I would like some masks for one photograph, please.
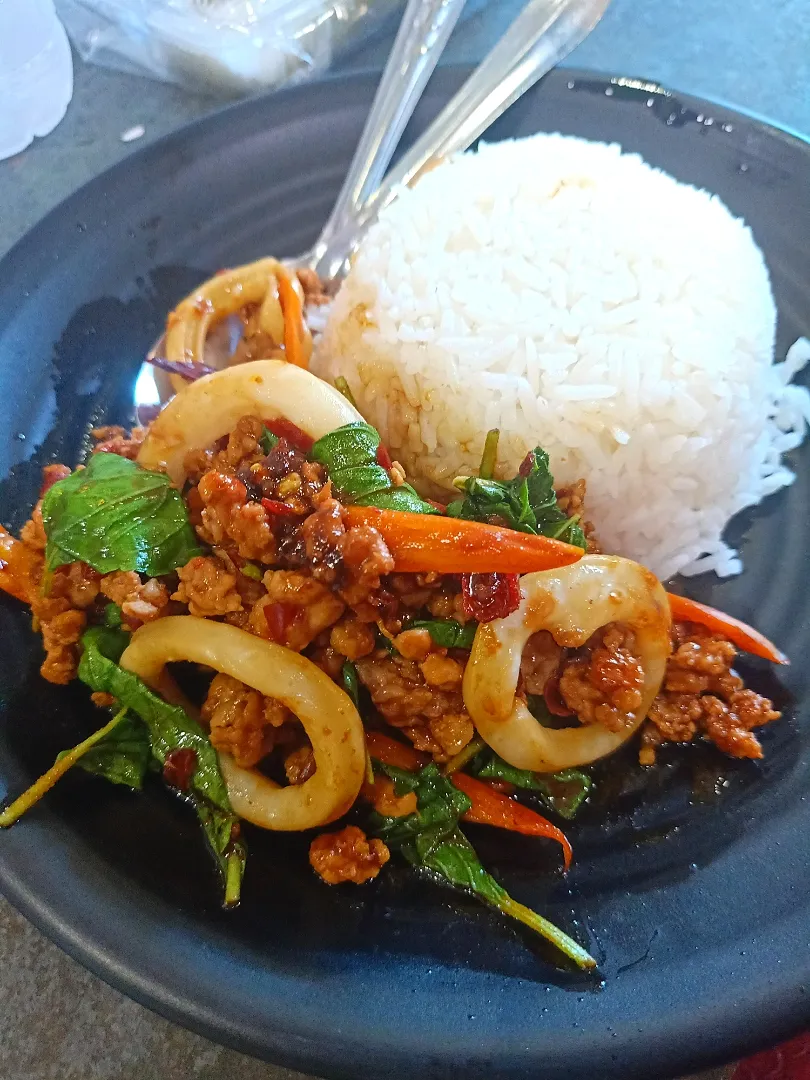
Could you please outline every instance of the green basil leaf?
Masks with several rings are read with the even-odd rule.
[[[259,444],[265,454],[269,454],[279,441],[278,437],[273,434],[267,427],[263,427],[261,435],[259,439]]]
[[[125,631],[102,627],[92,627],[82,637],[83,650],[78,669],[79,678],[94,690],[109,693],[141,717],[147,730],[152,757],[162,766],[171,751],[181,748],[194,749],[196,759],[188,790],[181,795],[193,804],[225,880],[225,902],[231,904],[238,902],[246,851],[240,837],[240,819],[232,811],[216,753],[202,727],[181,708],[164,701],[134,674],[121,668],[118,663],[130,637]]]
[[[409,628],[414,629],[422,628],[427,629],[433,641],[438,645],[445,648],[471,649],[477,629],[478,623],[474,621],[463,624],[453,619],[436,619],[432,620],[417,620],[411,623]]]
[[[165,474],[149,471],[116,454],[100,452],[92,455],[86,468],[75,472],[54,484],[42,500],[42,516],[47,539],[45,567],[49,570],[79,559],[104,574],[118,570],[133,571],[153,576],[166,574],[188,562],[199,550],[184,501]]]
[[[487,749],[478,754],[467,766],[467,771],[482,779],[493,779],[509,783],[521,789],[538,793],[547,807],[568,820],[572,819],[589,796],[592,788],[592,779],[588,774],[578,769],[569,769],[553,774],[541,774],[515,768],[499,757],[494,751]]]
[[[370,817],[369,829],[418,869],[428,872],[449,885],[472,893],[504,914],[519,921],[552,943],[565,955],[583,968],[592,969],[596,963],[580,945],[537,913],[514,900],[483,867],[473,847],[458,826],[459,817],[471,807],[471,801],[431,764],[416,773],[376,763],[379,768],[395,781],[397,794],[414,791],[417,797],[417,812],[398,818],[385,817],[373,812]]]
[[[323,465],[331,474],[349,468],[376,463],[377,452],[380,444],[380,437],[376,429],[364,422],[352,422],[330,432],[315,442],[310,453],[311,459]]]
[[[463,491],[464,497],[451,503],[447,509],[447,515],[485,522],[502,522],[512,529],[532,534],[541,534],[585,548],[586,539],[576,518],[569,518],[559,509],[547,453],[538,447],[531,454],[531,468],[526,476],[519,475],[508,481],[499,481],[477,477],[468,477],[456,484]]]
[[[354,704],[359,710],[359,681],[356,667],[351,661],[347,660],[342,664],[341,675],[341,681],[343,688]]]
[[[439,511],[429,503],[425,502],[409,484],[405,484],[398,486],[392,486],[386,491],[377,493],[371,496],[354,500],[358,505],[371,506],[383,510],[395,510],[408,513],[435,514]]]
[[[115,728],[85,754],[76,764],[84,770],[114,783],[129,787],[135,790],[141,790],[151,754],[151,748],[148,733],[142,721],[129,710]],[[57,760],[61,759],[66,752],[58,754]]]
[[[326,467],[336,492],[343,501],[360,505],[416,513],[436,513],[435,507],[423,500],[409,484],[394,486],[389,473],[379,464],[377,457],[381,439],[376,429],[364,422],[353,422],[330,432],[315,442],[310,453],[310,458]]]

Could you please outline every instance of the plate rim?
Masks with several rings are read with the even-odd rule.
[[[130,949],[125,960],[113,949],[100,947],[91,926],[79,926],[65,919],[51,899],[26,883],[25,876],[11,871],[0,847],[0,891],[12,906],[67,954],[117,990],[164,1017],[207,1038],[247,1054],[266,1057],[258,1043],[227,1018],[195,999],[189,987],[185,997],[179,997],[163,979],[139,969],[137,955]],[[365,69],[344,73],[331,73],[306,82],[221,106],[130,153],[74,190],[45,214],[10,247],[0,260],[0,273],[30,246],[37,233],[71,212],[71,207],[129,167],[134,157],[146,162],[151,155],[160,157],[180,139],[199,137],[227,123],[227,116],[255,111],[259,116],[275,105],[317,94],[336,84],[375,85],[381,75],[379,69]],[[750,123],[772,135],[795,142],[810,156],[810,136],[727,102],[666,89],[654,81],[587,69],[560,67],[545,78],[589,81],[609,87],[639,81],[652,92],[666,94],[687,106],[705,108]],[[685,1053],[674,1053],[666,1060],[667,1075],[673,1062],[681,1062],[684,1070],[717,1064],[772,1043],[772,1031],[785,1038],[800,1031],[810,1014],[806,1006],[801,1017],[789,1018],[781,1027],[776,1016],[766,1013],[770,1033],[765,1036],[761,1010],[756,1028],[729,1040],[724,1033],[713,1052],[694,1058]],[[269,1033],[276,1038],[271,1060],[291,1068],[302,1069],[321,1075],[354,1077],[365,1074],[365,1069],[350,1071],[327,1055],[302,1048],[289,1050],[283,1046],[284,1036],[295,1034],[278,1027]],[[437,69],[433,85],[445,83],[454,88],[474,68],[471,64],[446,64]],[[772,996],[773,1000],[788,988],[783,982]],[[760,1010],[766,1009],[767,1002],[762,1000]],[[425,1065],[425,1076],[432,1071]],[[636,1076],[631,1069],[625,1075]]]

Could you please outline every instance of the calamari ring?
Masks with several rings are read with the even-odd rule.
[[[203,363],[205,356],[205,344],[209,333],[221,320],[238,313],[250,304],[260,304],[257,319],[260,328],[278,347],[285,343],[285,314],[279,294],[279,279],[284,277],[300,300],[296,327],[304,362],[308,363],[312,350],[312,339],[305,322],[300,317],[300,308],[303,304],[303,292],[296,276],[290,275],[281,263],[273,258],[264,258],[249,264],[221,272],[202,284],[177,305],[167,318],[165,349],[167,360],[184,363]],[[184,381],[177,375],[171,380],[175,390],[179,390]]]
[[[587,764],[613,752],[634,733],[646,716],[662,682],[671,645],[669,604],[662,585],[650,572],[635,562],[614,556],[594,555],[562,568],[528,574],[521,579],[521,605],[507,617],[479,625],[463,679],[463,701],[480,735],[503,759],[515,767],[544,773]],[[617,621],[633,629],[644,676],[641,703],[630,726],[615,733],[598,724],[559,729],[543,728],[516,693],[522,653],[529,636],[540,630],[549,631],[560,646],[580,647],[601,627]]]
[[[259,360],[231,367],[186,384],[153,421],[138,454],[138,461],[143,467],[164,469],[178,487],[185,480],[184,458],[188,451],[208,448],[232,430],[241,417],[252,414],[268,421],[283,416],[315,440],[345,424],[363,420],[356,409],[333,387],[305,370],[280,360]]]
[[[353,805],[364,779],[366,757],[363,724],[351,700],[325,673],[305,657],[232,626],[192,616],[169,616],[140,627],[134,634],[119,663],[149,684],[166,686],[165,664],[181,660],[202,664],[229,675],[268,696],[278,699],[300,719],[312,745],[317,771],[303,784],[280,787],[256,770],[239,766],[228,753],[218,754],[233,811],[261,828],[295,832],[326,824],[343,815]]]

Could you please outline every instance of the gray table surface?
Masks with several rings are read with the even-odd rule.
[[[5,1080],[227,1080],[306,1080],[298,1073],[257,1062],[184,1031],[125,998],[70,960],[0,899],[0,1076]],[[614,0],[602,23],[571,57],[568,63],[603,71],[646,76],[674,89],[718,99],[756,112],[804,133],[810,133],[810,0]],[[0,163],[0,256],[37,220],[82,183],[138,147],[217,107],[218,99],[95,68],[76,62],[74,97],[64,121],[56,131],[13,159]],[[445,55],[446,62],[478,61],[521,7],[521,0],[489,0],[485,7],[459,24]],[[379,39],[353,54],[346,68],[381,67],[389,42]],[[133,144],[121,143],[120,134],[138,123],[145,127],[145,137]]]

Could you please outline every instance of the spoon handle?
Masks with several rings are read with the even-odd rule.
[[[394,167],[341,234],[335,233],[321,261],[328,277],[336,275],[380,211],[396,197],[401,186],[410,184],[445,157],[468,148],[503,112],[582,41],[599,21],[610,0],[530,0],[497,44],[430,126]]]
[[[345,232],[363,205],[378,188],[409,119],[432,73],[464,5],[465,0],[409,0],[351,165],[331,214],[313,250],[314,269],[323,272],[322,259],[333,238]]]

